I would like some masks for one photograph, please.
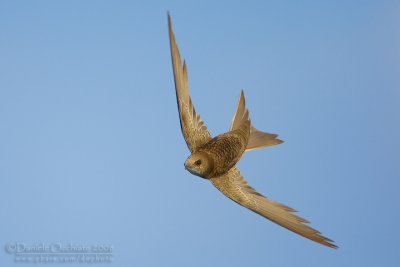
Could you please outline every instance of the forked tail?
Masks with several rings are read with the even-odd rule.
[[[283,143],[283,141],[277,138],[277,134],[266,133],[258,130],[252,126],[250,128],[250,134],[248,143],[246,147],[246,151],[248,151],[264,147],[269,146],[275,145]],[[234,115],[230,127],[230,131],[236,129],[240,126],[243,119],[249,115],[247,109],[246,111],[244,93],[242,89],[241,91]]]

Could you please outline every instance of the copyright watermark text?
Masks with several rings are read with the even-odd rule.
[[[56,242],[52,243],[27,244],[22,242],[12,242],[5,244],[4,251],[8,254],[12,255],[14,262],[23,263],[112,263],[113,247],[112,245],[98,244],[86,245],[67,243],[60,243]]]

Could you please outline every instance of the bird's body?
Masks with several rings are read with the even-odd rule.
[[[186,63],[181,61],[179,52],[172,29],[171,21],[168,14],[169,35],[176,93],[179,115],[182,133],[191,153],[185,162],[185,168],[194,175],[210,180],[212,184],[226,196],[237,203],[298,234],[329,247],[336,248],[333,241],[323,236],[316,230],[306,225],[308,221],[293,214],[294,209],[269,199],[259,193],[247,184],[237,168],[236,164],[245,151],[251,150],[282,143],[275,134],[266,133],[258,130],[251,125],[248,111],[245,105],[244,93],[241,91],[234,116],[228,132],[218,135],[213,138],[195,110],[189,95]]]
[[[208,178],[208,179],[222,175],[229,171],[240,159],[246,149],[250,133],[249,123],[243,124],[241,128],[217,136],[198,148],[188,159],[185,163],[185,167],[194,174],[204,178]],[[196,167],[199,159],[201,161],[199,165],[205,164],[203,157],[208,157],[211,168],[207,173],[196,173]]]

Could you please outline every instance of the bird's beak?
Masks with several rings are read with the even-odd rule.
[[[184,162],[184,166],[187,171],[189,171],[191,169],[191,165],[188,159]]]

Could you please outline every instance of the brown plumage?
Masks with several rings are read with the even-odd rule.
[[[241,205],[282,226],[302,236],[329,247],[336,248],[333,241],[323,236],[316,230],[306,225],[308,221],[293,214],[294,209],[269,199],[257,192],[246,182],[235,165],[245,151],[282,143],[275,134],[265,133],[254,128],[251,124],[248,111],[245,105],[244,93],[241,91],[234,116],[228,132],[212,138],[209,132],[197,113],[196,113],[191,100],[188,87],[186,63],[182,63],[173,32],[170,16],[168,15],[169,36],[177,102],[182,133],[191,153],[185,163],[185,168],[193,174],[210,180],[212,184],[226,196]]]

